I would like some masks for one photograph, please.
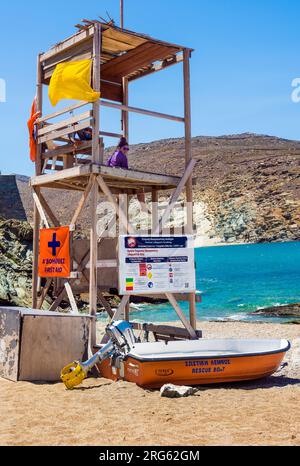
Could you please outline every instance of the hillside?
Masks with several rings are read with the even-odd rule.
[[[192,143],[193,156],[198,161],[194,171],[195,213],[195,222],[198,228],[198,239],[203,240],[203,244],[263,242],[300,240],[300,142],[287,140],[269,136],[250,134],[215,137],[194,137]],[[129,161],[131,167],[141,170],[163,173],[181,175],[184,164],[184,139],[167,139],[150,143],[131,146]],[[58,216],[67,222],[70,218],[70,205],[75,204],[78,197],[77,193],[62,194],[57,190],[48,191],[47,196]],[[17,185],[28,221],[32,223],[32,200],[27,178],[18,176]],[[81,223],[85,229],[88,225],[88,211],[82,216]],[[137,206],[133,204],[133,215],[135,218]],[[112,152],[108,148],[106,158]]]

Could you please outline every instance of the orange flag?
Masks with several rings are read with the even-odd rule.
[[[30,117],[27,123],[29,134],[29,138],[30,158],[32,162],[36,162],[36,142],[35,127],[35,123],[38,117],[40,116],[41,112],[37,112],[36,109],[36,97],[35,97],[32,104]]]

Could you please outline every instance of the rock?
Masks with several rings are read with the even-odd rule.
[[[291,303],[291,304],[276,306],[266,308],[258,309],[257,311],[250,313],[253,315],[262,315],[268,317],[299,317],[300,319],[300,303]]]
[[[192,396],[197,392],[198,392],[198,389],[194,387],[182,386],[178,386],[171,384],[166,384],[160,388],[160,396],[163,397],[176,398]]]
[[[32,264],[32,227],[26,222],[15,220],[0,220],[0,303],[3,305],[11,305],[31,307],[31,286]]]

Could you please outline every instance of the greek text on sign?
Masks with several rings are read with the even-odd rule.
[[[155,237],[147,236],[119,236],[119,290],[121,295],[138,294],[179,293],[183,293],[194,292],[196,288],[195,281],[194,249],[192,236],[159,236]]]
[[[58,228],[41,229],[40,232],[39,265],[39,277],[62,277],[66,278],[70,276],[70,234],[69,227],[60,227]]]

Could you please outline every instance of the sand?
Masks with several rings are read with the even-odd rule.
[[[188,445],[300,445],[300,325],[242,323],[238,322],[221,323],[205,322],[199,324],[198,328],[202,328],[205,338],[217,337],[266,338],[288,338],[292,344],[292,350],[287,354],[283,365],[275,375],[264,380],[203,388],[193,397],[178,399],[161,398],[158,391],[151,391],[142,389],[133,384],[121,381],[116,383],[101,378],[84,380],[83,385],[71,391],[67,391],[61,383],[48,384],[20,382],[16,383],[0,378],[0,445],[93,445],[97,446],[126,445],[157,445],[161,446]]]

